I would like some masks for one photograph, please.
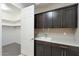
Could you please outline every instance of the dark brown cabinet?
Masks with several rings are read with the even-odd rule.
[[[35,15],[35,27],[38,28],[43,28],[44,26],[45,21],[44,18],[44,14],[37,14],[39,15]]]
[[[69,46],[60,44],[52,43],[41,41],[35,40],[35,56],[79,56],[79,47]]]
[[[35,28],[76,28],[77,26],[77,5],[78,4],[66,7],[61,8],[54,10],[42,13],[38,14],[35,15]]]
[[[70,46],[59,44],[53,43],[51,44],[52,46],[51,47],[52,51],[51,49],[52,53],[51,52],[52,56],[79,56],[79,50],[78,52],[79,47]]]
[[[68,48],[64,49],[64,53],[65,51],[64,56],[79,56],[79,47],[75,47],[71,46]]]
[[[68,50],[68,47],[66,46],[60,45],[62,44],[51,43],[51,55],[54,56],[65,56],[65,49],[67,48]]]
[[[55,47],[51,47],[52,51],[51,49],[51,55],[54,56],[63,56],[63,49],[59,47],[53,46]]]
[[[77,27],[77,6],[76,5],[74,6],[68,7],[63,9],[62,22],[62,27],[73,28]]]
[[[44,17],[45,23],[44,24],[44,28],[52,28],[52,12],[46,12],[45,14],[44,12]]]
[[[56,10],[54,11],[53,11],[52,24],[52,28],[61,28],[62,26],[62,10]]]
[[[35,55],[38,56],[50,56],[51,54],[51,48],[49,47],[51,47],[49,43],[44,42],[40,41],[42,42],[38,41],[35,41]]]
[[[52,26],[52,12],[46,12],[48,13],[44,13],[35,15],[35,28],[51,28]]]

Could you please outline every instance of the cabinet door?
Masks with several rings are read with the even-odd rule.
[[[36,28],[44,28],[44,15],[42,14],[37,14],[35,17],[36,24],[35,22],[36,26],[35,24]]]
[[[51,48],[49,44],[48,43],[40,44],[42,43],[41,41],[39,45],[39,43],[36,43],[35,46],[35,55],[38,56],[51,56]]]
[[[44,54],[44,49],[42,45],[36,44],[35,47],[35,55],[38,56],[43,56]]]
[[[68,7],[64,9],[62,10],[64,10],[62,22],[63,24],[62,23],[63,27],[68,28],[73,28],[77,27],[77,7],[75,6],[70,6],[72,7]]]
[[[50,45],[45,45],[43,46],[44,52],[44,56],[51,56],[51,49]]]
[[[61,28],[62,26],[62,10],[55,10],[57,11],[53,11],[53,16],[52,14],[53,19],[52,23],[52,27],[57,28]]]
[[[47,12],[45,13],[44,14],[44,28],[52,28],[52,12]]]
[[[64,49],[64,53],[63,56],[77,56],[76,52],[70,49]]]
[[[52,56],[63,56],[63,49],[60,47],[52,47]]]
[[[79,56],[79,48],[71,47],[73,48],[65,48],[64,51],[64,56]]]
[[[51,48],[49,46],[38,44],[36,44],[35,49],[36,47],[35,51],[36,50],[35,54],[36,52],[36,56],[51,56]]]

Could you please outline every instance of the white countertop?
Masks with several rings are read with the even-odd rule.
[[[69,39],[66,40],[66,38],[64,39],[63,37],[62,39],[60,38],[54,37],[54,40],[53,38],[49,39],[51,38],[45,39],[47,38],[42,39],[44,38],[41,39],[40,37],[36,37],[35,40],[43,41],[48,42],[61,44],[68,45],[72,46],[79,47],[79,45],[75,40]]]

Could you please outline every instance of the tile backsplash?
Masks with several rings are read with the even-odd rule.
[[[69,28],[50,28],[46,29],[35,29],[35,33],[36,35],[40,34],[44,34],[45,33],[49,35],[47,36],[54,38],[55,39],[64,40],[62,39],[66,40],[70,40],[68,41],[74,40],[75,42],[75,29]]]

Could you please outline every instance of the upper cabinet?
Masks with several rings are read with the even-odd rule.
[[[62,27],[75,28],[77,27],[77,6],[75,4],[74,6],[68,7],[63,9],[63,14],[62,23]]]
[[[52,22],[52,28],[58,28],[62,27],[62,10],[55,10],[54,12],[53,10]]]
[[[52,28],[52,12],[46,12],[48,13],[44,13],[44,28]]]
[[[44,15],[42,14],[39,14],[35,15],[35,27],[38,28],[43,28],[44,26]]]
[[[70,6],[57,9],[50,11],[38,14],[35,15],[35,28],[77,28],[77,4]]]

